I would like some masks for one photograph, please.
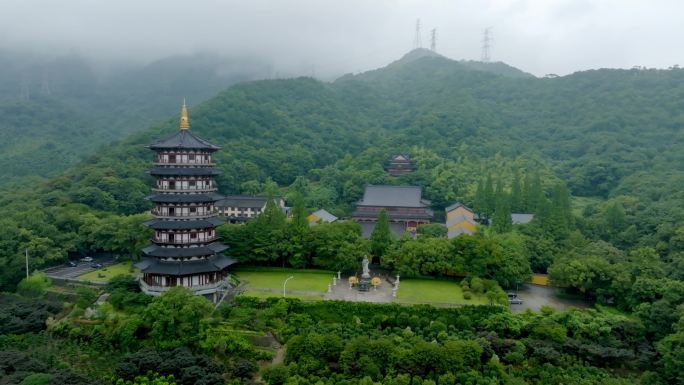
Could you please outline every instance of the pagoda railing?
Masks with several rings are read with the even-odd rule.
[[[228,288],[228,283],[226,279],[220,280],[212,283],[200,285],[187,286],[183,285],[169,286],[164,286],[150,285],[140,278],[140,282],[139,280],[141,290],[146,294],[151,295],[160,295],[165,292],[177,286],[182,286],[187,288],[197,294],[209,294],[217,291],[225,287]]]
[[[201,219],[213,217],[218,215],[218,211],[214,211],[207,213],[203,214],[181,215],[165,215],[153,209],[151,212],[157,219]]]
[[[210,166],[214,166],[217,164],[214,162],[154,162],[154,165],[159,166]]]
[[[218,235],[213,237],[207,238],[206,238],[202,240],[198,239],[192,240],[178,240],[174,239],[173,241],[158,239],[153,237],[152,240],[153,242],[161,244],[171,244],[175,245],[190,244],[195,244],[210,243],[215,241],[219,239]]]
[[[196,188],[178,189],[174,189],[166,187],[161,187],[163,188],[153,188],[152,190],[156,192],[166,192],[181,193],[202,192],[212,192],[217,190],[217,188],[216,187],[208,188]]]

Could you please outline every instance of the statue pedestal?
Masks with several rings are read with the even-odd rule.
[[[371,278],[370,274],[366,273],[361,275],[361,279],[360,277],[358,289],[361,291],[369,291],[371,286]]]

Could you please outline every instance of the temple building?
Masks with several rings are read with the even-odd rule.
[[[155,218],[143,224],[154,229],[152,244],[142,249],[145,256],[137,265],[142,273],[140,284],[142,291],[151,295],[159,295],[175,286],[183,286],[214,301],[218,301],[219,293],[228,288],[228,267],[237,261],[221,253],[228,248],[219,241],[215,228],[224,222],[218,216],[215,203],[224,197],[217,194],[214,177],[221,173],[214,168],[212,156],[220,148],[190,132],[186,103],[181,108],[180,130],[172,135],[148,146],[156,155],[154,166],[148,173],[157,179],[152,195],[147,198],[155,204],[152,213]]]
[[[477,223],[476,224],[477,215],[469,208],[461,203],[457,202],[445,208],[447,233],[447,237],[450,239],[462,234],[472,235],[475,231]]]
[[[262,213],[265,209],[269,197],[263,196],[230,195],[224,197],[216,203],[219,213],[224,216],[229,223],[243,223],[248,220],[253,219]],[[273,197],[274,202],[281,210],[285,210],[285,203],[282,197]]]
[[[430,223],[434,216],[434,212],[430,208],[431,202],[422,198],[422,188],[415,186],[376,186],[370,185],[365,188],[363,199],[357,203],[356,209],[352,215],[352,219],[361,224],[363,237],[369,237],[377,220],[380,210],[385,209],[389,218],[391,230],[396,234],[400,235],[406,232],[415,232],[418,225]]]
[[[414,172],[416,169],[416,167],[408,155],[404,154],[396,154],[391,157],[385,166],[385,171],[392,176],[399,176],[408,173]]]

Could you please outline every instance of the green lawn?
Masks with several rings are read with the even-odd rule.
[[[88,281],[107,282],[115,276],[123,274],[124,275],[133,275],[130,270],[132,263],[131,261],[127,261],[116,264],[100,269],[87,273],[78,277],[79,280]],[[136,267],[135,272],[139,271]]]
[[[255,270],[245,269],[240,269],[235,272],[238,279],[243,282],[247,283],[247,288],[263,288],[274,289],[282,291],[283,283],[288,277],[293,276],[287,283],[286,290],[308,291],[325,293],[335,273],[322,270],[313,270],[279,269],[281,268],[267,269],[260,268]]]
[[[463,298],[463,292],[458,281],[436,280],[410,279],[400,281],[396,302],[411,304],[433,304],[437,305],[441,304],[450,305],[471,304],[475,305],[488,303],[485,296],[472,294],[470,301]]]
[[[252,297],[261,298],[266,299],[264,298],[278,297],[278,298],[282,296],[282,292],[273,292],[257,291],[247,290],[240,295]],[[301,295],[297,294],[293,294],[287,293],[287,298],[294,298],[299,299],[305,301],[320,301],[324,299],[323,296]]]

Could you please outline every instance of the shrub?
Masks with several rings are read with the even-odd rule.
[[[281,364],[278,364],[267,367],[263,372],[262,377],[269,385],[282,385],[287,381],[290,376],[289,369],[285,365]]]
[[[232,375],[235,377],[241,378],[243,379],[252,377],[254,372],[257,370],[257,366],[255,362],[251,360],[243,359],[239,359],[233,366],[232,371]]]
[[[17,288],[17,292],[23,296],[34,297],[38,297],[44,294],[47,288],[51,286],[51,280],[43,273],[37,272],[24,279],[18,284]]]
[[[472,295],[470,291],[464,291],[463,294],[463,298],[466,300],[470,300],[472,297]]]
[[[105,289],[109,292],[113,292],[116,290],[124,290],[130,292],[140,292],[140,288],[138,282],[134,277],[120,274],[114,277],[110,280]]]
[[[478,277],[473,277],[470,282],[470,286],[473,292],[478,293],[476,294],[481,294],[485,292],[485,288],[484,283],[482,279]]]
[[[18,385],[49,385],[52,380],[52,375],[45,373],[34,373],[24,378],[25,379]]]

